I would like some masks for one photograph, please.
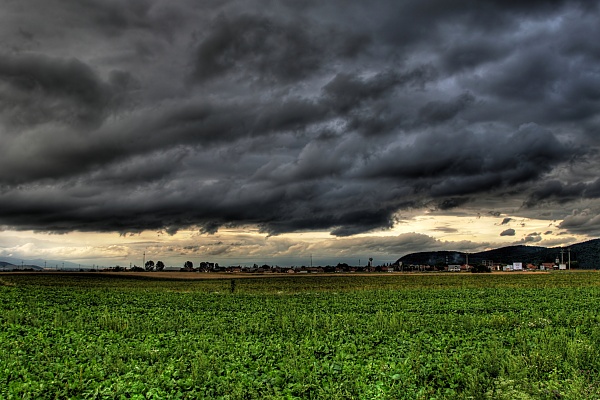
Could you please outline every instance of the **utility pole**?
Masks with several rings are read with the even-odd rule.
[[[568,251],[568,268],[570,271],[571,263],[571,250],[569,246]]]
[[[564,250],[562,247],[560,252],[561,254],[561,264],[564,264]]]

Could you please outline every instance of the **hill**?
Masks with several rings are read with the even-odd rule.
[[[468,253],[469,264],[477,264],[483,262],[484,260],[507,264],[517,262],[538,264],[544,262],[553,262],[561,257],[561,247],[550,248],[535,246],[515,245],[474,253]],[[466,263],[466,253],[454,251],[428,251],[408,254],[400,258],[396,262],[411,265],[462,264]],[[591,269],[600,268],[600,239],[595,239],[570,246],[571,254],[571,262],[574,267],[585,269]],[[563,256],[565,264],[568,259],[568,251],[565,247]]]
[[[7,269],[5,268],[16,269],[25,268],[37,270],[43,270],[45,265],[50,269],[52,268],[68,270],[75,269],[79,270],[80,267],[74,263],[60,260],[42,259],[24,259],[13,257],[6,256],[0,258],[0,268]]]
[[[14,264],[4,261],[0,261],[0,270],[5,270],[3,271],[17,269],[39,270],[42,270],[43,268],[39,266],[31,264],[22,264],[24,265],[18,264]]]
[[[0,268],[14,268],[15,266],[15,265],[4,261],[0,261]]]

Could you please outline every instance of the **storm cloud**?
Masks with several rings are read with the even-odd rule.
[[[600,205],[600,182],[597,177],[600,121],[600,47],[593,39],[600,33],[600,11],[596,2],[566,1],[503,2],[499,1],[383,1],[372,4],[354,1],[185,1],[141,0],[129,3],[91,0],[69,3],[52,0],[27,0],[5,3],[0,25],[3,40],[0,49],[0,225],[13,229],[55,232],[83,231],[128,233],[155,230],[172,234],[185,227],[212,234],[225,227],[254,225],[267,235],[322,229],[340,237],[392,228],[403,210],[435,208],[440,213],[468,209],[477,212],[541,217],[559,221],[560,229],[581,234],[597,234]],[[526,236],[522,242],[537,242],[541,235]],[[510,228],[500,235],[516,235]],[[522,204],[517,211],[507,205]]]

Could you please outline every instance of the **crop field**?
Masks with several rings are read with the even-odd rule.
[[[548,274],[460,274],[344,276],[303,276],[243,279],[177,280],[89,273],[53,274],[0,274],[0,399],[162,399],[167,398],[204,399],[600,399],[600,272],[555,272]]]

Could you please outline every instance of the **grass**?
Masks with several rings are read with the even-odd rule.
[[[119,398],[160,399],[164,398],[281,399],[306,398],[351,399],[600,399],[600,317],[596,310],[600,300],[600,274],[593,272],[512,275],[468,274],[280,277],[236,280],[233,294],[231,280],[159,280],[96,274],[4,274],[0,279],[0,399],[70,398]]]

